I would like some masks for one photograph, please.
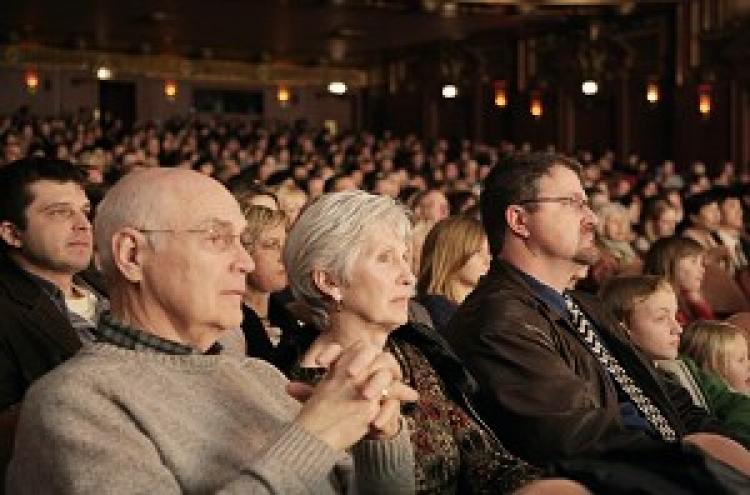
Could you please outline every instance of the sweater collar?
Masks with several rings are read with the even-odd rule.
[[[95,332],[96,340],[114,345],[123,348],[133,350],[143,350],[166,354],[179,355],[201,354],[202,353],[193,347],[162,338],[154,334],[116,321],[110,312],[106,312],[102,316]],[[222,345],[216,341],[204,354],[209,355],[220,354],[222,350]]]

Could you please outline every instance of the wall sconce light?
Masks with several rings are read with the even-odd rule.
[[[328,84],[328,91],[333,94],[338,95],[342,95],[346,93],[347,87],[345,83],[340,81],[335,81]]]
[[[711,110],[712,105],[711,92],[711,84],[703,83],[698,86],[698,109],[701,115],[705,118],[709,117]]]
[[[660,97],[659,88],[659,84],[655,81],[649,81],[646,86],[646,99],[649,103],[654,104],[658,102]]]
[[[501,80],[499,81],[495,81],[493,85],[494,87],[494,103],[497,107],[502,108],[506,108],[508,103],[507,86],[506,81]]]
[[[101,66],[96,69],[96,77],[100,80],[108,80],[112,78],[112,70],[109,68],[105,66]]]
[[[37,72],[33,70],[28,70],[25,74],[24,80],[27,91],[31,94],[35,94],[38,89],[40,82],[39,77]]]
[[[277,100],[281,106],[286,106],[289,102],[291,98],[291,93],[288,87],[284,85],[280,85],[277,91]]]
[[[456,86],[452,84],[447,84],[442,87],[442,89],[441,93],[444,98],[449,99],[456,98],[458,94],[458,90]]]
[[[178,87],[176,82],[172,80],[167,80],[164,84],[164,94],[169,101],[174,100],[178,92]]]
[[[537,90],[531,91],[530,101],[530,105],[529,109],[530,113],[534,118],[539,119],[543,114],[543,107],[542,96],[541,91]]]
[[[584,95],[588,96],[592,96],[598,93],[598,83],[592,79],[588,79],[583,82],[581,86],[581,90]]]

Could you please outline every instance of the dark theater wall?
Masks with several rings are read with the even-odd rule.
[[[440,137],[466,137],[493,144],[506,140],[544,150],[549,144],[567,153],[585,149],[598,153],[611,148],[621,159],[635,152],[653,166],[666,159],[674,159],[679,167],[687,167],[695,160],[704,161],[710,170],[731,159],[743,168],[750,159],[750,21],[733,19],[728,2],[677,2],[669,8],[639,17],[605,19],[594,34],[584,26],[573,26],[566,32],[508,35],[491,41],[481,38],[463,41],[484,56],[472,58],[470,50],[448,52],[465,70],[461,74],[458,99],[444,100],[438,90],[444,81],[445,50],[437,46],[430,56],[423,47],[419,57],[407,56],[401,70],[402,84],[380,92],[378,109],[365,114],[363,123],[378,131],[385,122],[403,132],[414,131],[429,139]],[[580,89],[586,68],[598,64],[600,93],[594,97],[583,96]],[[711,84],[711,113],[705,116],[698,112],[698,87]],[[529,102],[533,90],[541,93],[544,114],[536,118],[530,115]],[[503,109],[494,105],[495,82],[504,82],[509,104]],[[657,83],[660,98],[655,102],[646,101],[646,87],[649,82]],[[399,65],[397,55],[387,65]]]

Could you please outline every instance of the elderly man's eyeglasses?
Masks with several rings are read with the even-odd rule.
[[[591,209],[591,205],[588,199],[575,197],[540,197],[538,198],[523,200],[518,203],[520,205],[542,203],[559,203],[566,206],[573,207],[578,211],[582,212],[586,209]]]
[[[241,234],[236,234],[229,228],[225,229],[216,227],[201,229],[136,229],[140,232],[148,234],[155,233],[166,233],[177,234],[184,233],[200,235],[202,244],[211,252],[220,253],[226,252],[234,246],[241,246],[240,242]]]

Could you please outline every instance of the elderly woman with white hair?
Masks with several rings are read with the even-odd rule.
[[[637,274],[641,272],[642,262],[633,245],[635,238],[632,228],[630,212],[625,206],[615,202],[603,204],[595,210],[598,218],[596,239],[600,254],[598,262],[591,268],[588,278],[579,288],[595,291],[609,279],[615,276]]]
[[[415,473],[417,493],[517,493],[586,493],[581,486],[565,480],[538,480],[543,472],[509,453],[478,416],[467,398],[475,392],[476,383],[442,338],[433,331],[414,323],[407,324],[407,305],[414,292],[415,279],[410,269],[407,247],[411,226],[404,209],[388,197],[372,195],[361,191],[348,191],[321,196],[304,211],[288,235],[283,257],[294,296],[308,309],[320,334],[290,375],[294,379],[314,381],[325,373],[311,357],[317,348],[335,342],[344,347],[363,341],[388,349],[396,358],[402,368],[404,379],[421,394],[415,407],[405,411],[416,459]]]
[[[625,271],[632,270],[636,272],[640,270],[642,263],[632,244],[635,238],[632,228],[632,223],[628,208],[618,203],[608,203],[597,210],[598,221],[597,228],[598,240],[603,248],[615,257],[620,265],[620,269]]]

